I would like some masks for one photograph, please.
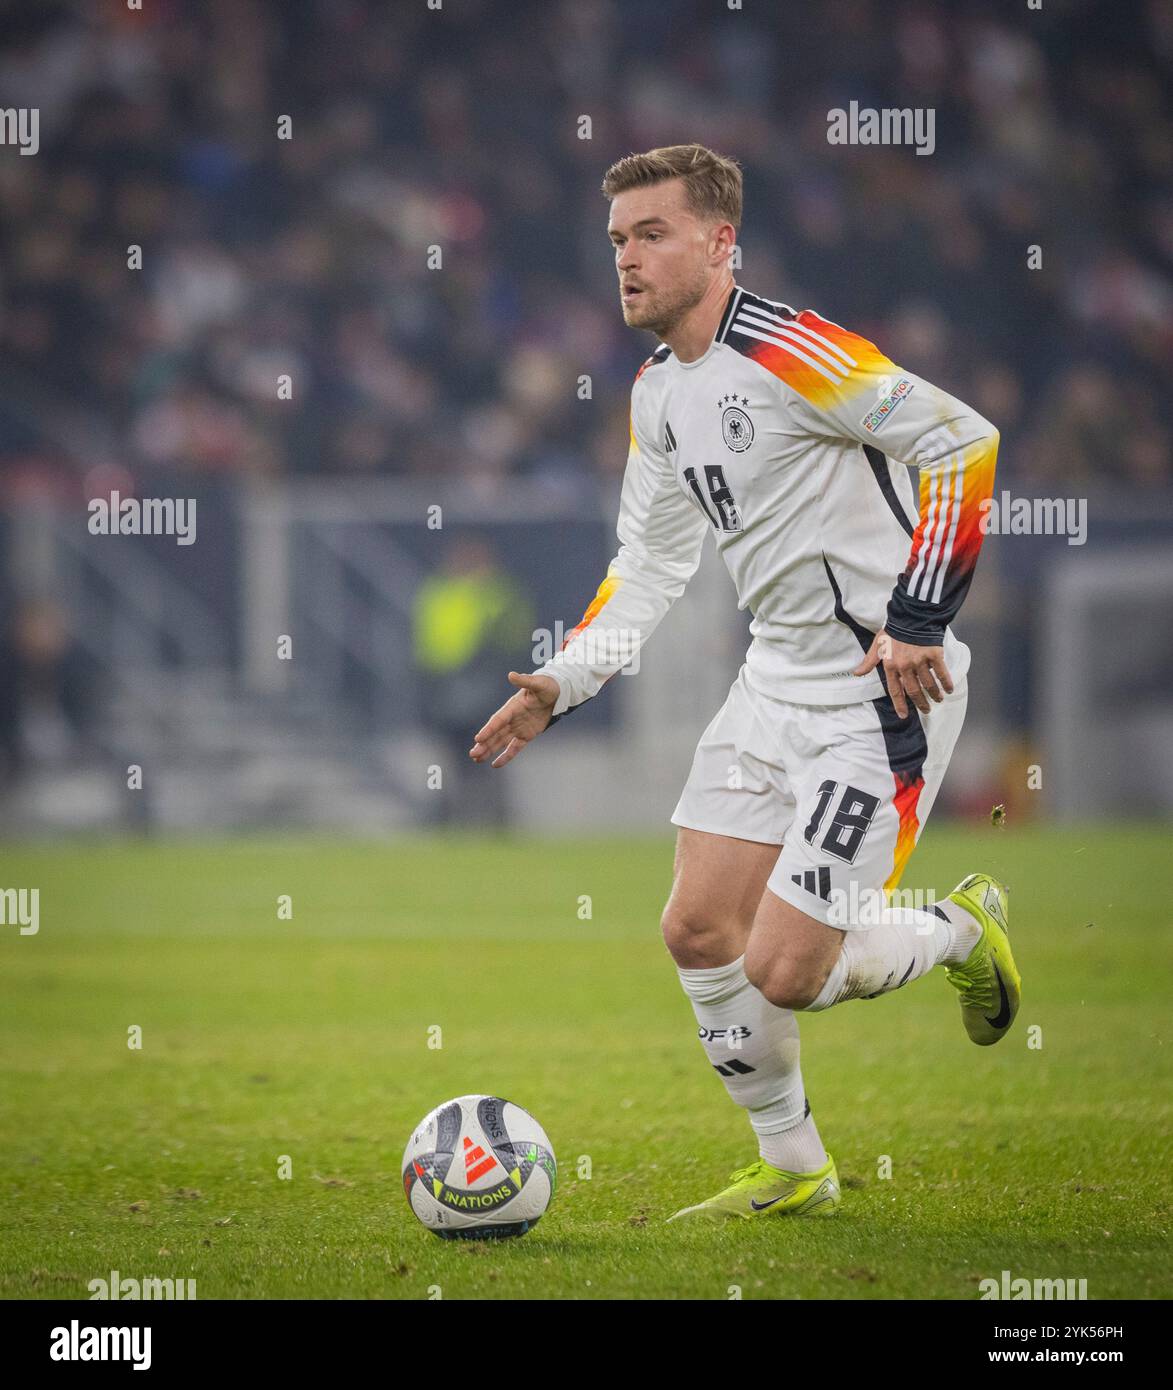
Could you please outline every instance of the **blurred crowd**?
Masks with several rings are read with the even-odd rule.
[[[0,108],[38,107],[41,145],[34,158],[0,147],[0,467],[12,474],[75,470],[88,448],[133,469],[233,474],[452,475],[488,497],[507,479],[574,502],[625,465],[629,383],[654,340],[622,326],[599,183],[607,164],[628,151],[696,139],[742,161],[747,188],[739,281],[757,293],[820,312],[876,340],[891,358],[965,398],[1002,428],[1001,479],[1148,489],[1173,482],[1167,375],[1173,355],[1173,130],[1168,99],[1173,43],[1172,0],[1048,0],[1042,10],[946,0],[796,0],[736,7],[671,0],[341,0],[152,0],[139,11],[119,2],[42,0],[6,10],[0,52]],[[827,112],[849,104],[936,109],[936,152],[827,144]]]

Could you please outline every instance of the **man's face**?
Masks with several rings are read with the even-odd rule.
[[[685,185],[677,178],[651,186],[628,190],[613,197],[607,230],[614,246],[624,320],[628,326],[647,329],[663,338],[701,298],[715,267],[710,267],[707,249],[712,230],[685,207]]]

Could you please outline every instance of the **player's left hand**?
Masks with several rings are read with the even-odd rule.
[[[953,694],[953,682],[944,661],[942,646],[922,646],[905,643],[890,637],[882,628],[876,635],[866,656],[853,673],[863,677],[882,663],[886,675],[888,692],[898,716],[902,719],[907,717],[909,699],[922,713],[929,714],[930,700],[940,703],[944,697],[942,691]]]

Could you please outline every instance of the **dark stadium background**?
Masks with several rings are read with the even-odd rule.
[[[579,619],[611,557],[631,379],[654,342],[621,324],[598,184],[608,163],[630,150],[696,138],[744,163],[743,284],[847,324],[996,421],[1003,435],[996,490],[1087,503],[1088,538],[989,536],[959,631],[976,651],[969,724],[941,807],[958,811],[1005,801],[1016,817],[1168,812],[1173,803],[1167,675],[1173,656],[1166,578],[1145,566],[1173,540],[1173,433],[1168,386],[1173,330],[1169,2],[1050,0],[1044,5],[855,0],[727,7],[674,0],[401,3],[319,0],[149,3],[140,13],[112,1],[3,6],[0,106],[41,109],[38,155],[0,147],[0,768],[8,830],[179,829],[274,823],[376,830],[462,819],[543,829],[665,825],[692,746],[742,659],[746,624],[710,554],[691,594],[644,651],[642,676],[613,686],[504,775],[459,767],[458,744],[510,693],[504,670],[532,663],[530,632]],[[198,499],[198,543],[89,536],[85,503],[110,492]],[[859,103],[936,109],[936,152],[827,144],[827,110]],[[422,592],[429,577],[477,630],[449,654],[423,656]],[[1064,567],[1116,577],[1128,582],[1084,585],[1066,608],[1052,589]],[[499,623],[476,598],[500,581],[511,596]],[[451,771],[443,793],[425,790],[423,769],[438,762]],[[128,764],[150,768],[142,793],[124,791]],[[275,661],[277,633],[294,637],[293,661]],[[710,677],[688,682],[688,650]],[[1026,791],[1027,767],[1043,767],[1042,787]],[[142,246],[142,270],[127,269],[128,246]],[[647,775],[613,785],[635,761]],[[548,795],[569,778],[579,796]]]

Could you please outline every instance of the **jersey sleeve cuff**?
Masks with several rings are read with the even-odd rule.
[[[571,703],[573,692],[564,670],[555,665],[547,663],[533,672],[533,675],[550,677],[558,683],[559,693],[553,709],[551,723],[574,707]]]
[[[547,729],[566,715],[573,712],[582,705],[586,701],[583,701],[575,705],[567,705],[560,713],[556,713],[552,715],[547,724]],[[557,709],[557,702],[554,708]]]
[[[939,608],[909,598],[903,590],[897,588],[889,601],[885,623],[885,631],[895,639],[911,645],[938,646],[943,645],[947,621]]]

